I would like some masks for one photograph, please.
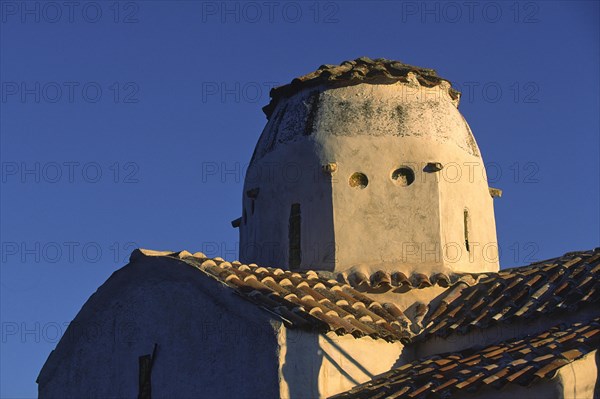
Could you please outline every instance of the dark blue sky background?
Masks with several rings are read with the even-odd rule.
[[[229,222],[239,216],[243,173],[266,119],[260,108],[268,102],[268,89],[326,64],[364,56],[389,58],[435,69],[464,92],[460,108],[470,124],[487,163],[493,165],[490,185],[504,190],[504,197],[495,201],[502,267],[519,265],[599,245],[599,2],[469,2],[361,1],[303,2],[80,1],[78,5],[60,2],[16,2],[0,1],[1,161],[1,398],[32,397],[37,395],[36,376],[58,339],[88,297],[117,269],[123,266],[133,248],[200,251],[233,260],[237,255],[237,233]]]

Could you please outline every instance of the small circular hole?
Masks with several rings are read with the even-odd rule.
[[[366,175],[362,173],[358,172],[356,172],[350,177],[349,181],[349,185],[354,188],[358,188],[363,189],[368,186],[368,179]]]
[[[415,178],[414,172],[410,168],[406,167],[400,167],[392,172],[391,177],[395,184],[402,186],[408,186],[414,182]]]

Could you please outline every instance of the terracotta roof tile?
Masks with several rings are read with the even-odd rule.
[[[482,279],[489,277],[489,273],[448,273],[436,272],[429,275],[423,273],[417,272],[407,275],[401,271],[389,272],[378,270],[369,275],[361,271],[354,271],[337,273],[336,277],[338,282],[346,284],[361,292],[371,293],[379,293],[391,291],[398,293],[403,293],[413,289],[419,289],[437,285],[441,287],[449,287],[461,282],[472,286]]]
[[[561,257],[522,267],[503,270],[496,274],[490,273],[481,278],[477,284],[467,287],[459,287],[453,292],[448,291],[436,307],[432,307],[423,320],[424,329],[416,339],[425,340],[431,335],[446,336],[455,332],[465,333],[474,328],[486,328],[496,323],[509,323],[522,319],[529,319],[560,311],[572,311],[585,306],[597,306],[600,301],[600,248],[592,251],[570,253]]]
[[[410,335],[407,329],[408,320],[401,310],[391,303],[380,303],[345,284],[319,276],[315,271],[299,273],[273,268],[261,267],[253,264],[247,265],[236,262],[227,262],[220,258],[209,259],[200,252],[192,255],[188,252],[173,253],[139,250],[143,255],[164,256],[182,261],[234,290],[244,298],[260,306],[283,320],[289,326],[322,332],[333,331],[340,335],[350,334],[356,337],[367,336],[386,340],[407,342]]]
[[[270,93],[271,101],[263,110],[269,119],[278,101],[282,98],[289,97],[303,89],[318,86],[336,87],[353,85],[361,83],[391,83],[399,81],[407,81],[408,73],[413,73],[420,84],[426,87],[431,87],[439,85],[444,81],[448,84],[450,96],[455,99],[460,98],[460,92],[450,87],[450,82],[438,76],[435,70],[414,66],[391,60],[383,59],[371,59],[367,57],[363,57],[350,61],[345,61],[338,65],[322,65],[315,71],[294,79],[288,84],[273,88]]]
[[[455,332],[465,333],[474,328],[484,329],[494,324],[530,318],[559,311],[572,311],[582,306],[597,306],[600,301],[600,248],[593,251],[570,253],[558,258],[523,267],[503,270],[498,273],[466,274],[451,274],[439,273],[431,275],[416,273],[409,276],[400,271],[392,272],[378,271],[368,276],[361,272],[333,273],[308,270],[302,273],[238,262],[228,262],[220,258],[209,259],[203,254],[184,251],[178,253],[138,250],[131,256],[163,256],[183,261],[234,290],[243,297],[284,320],[290,326],[318,331],[334,331],[339,334],[351,334],[356,337],[366,336],[407,343],[413,340],[424,340],[433,335],[446,336]],[[393,302],[379,303],[369,293],[390,291],[399,295],[409,290],[425,287],[436,284],[447,288],[435,307],[425,303],[416,303],[412,321]],[[586,329],[580,333],[587,339],[597,334],[599,329]]]
[[[507,341],[478,350],[469,349],[461,352],[433,356],[429,358],[416,361],[380,375],[368,382],[357,386],[346,392],[332,397],[338,399],[358,399],[386,397],[402,398],[451,397],[461,397],[461,392],[473,392],[489,385],[497,389],[509,384],[529,385],[540,379],[553,378],[557,370],[596,349],[600,343],[600,335],[585,337],[584,332],[590,330],[600,330],[600,317],[589,321],[575,323],[569,326],[558,325],[545,332],[520,339]],[[516,349],[525,346],[530,350],[524,352]]]

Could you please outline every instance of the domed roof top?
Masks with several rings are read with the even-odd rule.
[[[271,100],[269,104],[262,109],[269,118],[279,99],[289,97],[303,89],[323,85],[336,87],[367,83],[378,84],[393,83],[397,81],[405,81],[409,72],[414,73],[421,85],[428,87],[438,86],[442,81],[450,82],[438,76],[435,70],[411,65],[397,61],[380,58],[374,60],[367,57],[363,57],[350,61],[345,61],[338,65],[332,65],[326,64],[321,66],[315,71],[294,79],[288,84],[273,88],[270,92]],[[455,100],[461,93],[451,87],[449,93]]]

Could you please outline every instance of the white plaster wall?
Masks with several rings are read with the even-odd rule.
[[[398,269],[399,265],[418,266],[421,271],[448,269],[459,271],[494,271],[498,269],[496,237],[492,198],[489,193],[482,160],[470,129],[456,107],[457,102],[450,97],[447,83],[431,88],[425,88],[413,82],[384,85],[363,84],[325,90],[321,88],[307,89],[278,104],[257,145],[244,190],[261,187],[254,215],[240,226],[240,253],[243,261],[286,266],[288,258],[288,222],[291,203],[300,203],[302,207],[302,268],[341,270],[366,265],[372,269]],[[417,177],[411,186],[401,187],[392,182],[391,173],[400,166],[409,166]],[[370,183],[363,189],[349,187],[348,180],[355,171],[366,174]],[[273,256],[263,251],[244,251],[249,247],[264,247],[266,242],[278,242],[279,256]],[[470,211],[469,237],[471,252],[466,251],[464,235],[463,214],[465,207]],[[441,162],[445,168],[438,172],[423,171],[427,162]],[[321,166],[336,162],[338,170],[331,175],[322,172]],[[247,215],[250,202],[245,196],[243,202]]]
[[[385,264],[417,264],[426,268],[442,265],[439,192],[436,179],[413,167],[416,177],[415,182],[407,187],[397,187],[390,178],[391,172],[400,166],[423,163],[418,161],[421,157],[411,151],[423,145],[422,141],[411,138],[405,139],[405,146],[398,146],[394,137],[385,136],[379,137],[360,136],[352,137],[331,136],[323,139],[327,142],[329,157],[339,165],[333,192],[333,201],[337,268],[341,270],[362,264],[369,265],[374,270],[380,268],[385,269]],[[364,173],[369,179],[369,185],[363,189],[350,187],[348,181],[354,172]]]
[[[322,172],[317,155],[316,143],[311,140],[301,139],[293,144],[284,144],[276,151],[267,154],[249,170],[245,183],[243,201],[246,218],[242,218],[240,229],[240,261],[248,263],[256,263],[262,266],[287,267],[289,258],[289,223],[291,204],[301,203],[301,230],[302,268],[333,270],[335,255],[334,251],[332,197],[331,191],[332,185],[330,177]],[[253,200],[246,195],[246,191],[259,187],[258,197]],[[252,201],[254,201],[254,213],[252,211]]]
[[[287,267],[289,259],[289,231],[288,227],[291,204],[301,203],[302,259],[301,268],[333,270],[335,262],[335,245],[333,227],[332,192],[332,177],[322,172],[322,167],[320,143],[312,139],[307,121],[313,119],[317,109],[318,89],[317,92],[304,91],[279,104],[265,127],[256,147],[254,154],[245,178],[243,197],[242,221],[240,227],[240,261],[248,263],[252,262],[265,266]],[[255,210],[252,214],[252,199],[247,196],[247,191],[259,187],[259,195],[254,201]]]
[[[349,335],[341,336],[331,333],[320,335],[293,330],[281,329],[279,339],[281,348],[280,357],[280,397],[293,399],[324,398],[346,391],[359,384],[370,380],[377,375],[388,371],[392,368],[404,364],[402,356],[404,347],[399,343],[390,343],[379,339],[375,340],[367,337],[357,339]]]
[[[441,157],[444,168],[440,173],[439,185],[441,224],[441,240],[443,247],[442,255],[444,263],[449,268],[457,271],[480,272],[496,272],[499,268],[499,259],[493,203],[494,200],[489,193],[486,171],[481,158],[462,152],[457,154],[445,150]],[[464,210],[468,211],[468,232],[469,250],[465,247],[464,224]]]
[[[175,260],[148,257],[130,264],[113,274],[85,304],[47,361],[39,375],[39,397],[45,398],[135,398],[138,394],[138,357],[152,352],[154,344],[159,344],[152,374],[152,398],[257,398],[276,397],[279,392],[277,331],[281,325],[272,322],[266,312],[233,294],[233,292],[189,266]]]
[[[589,353],[583,357],[560,369],[557,376],[560,382],[560,386],[563,392],[563,398],[568,399],[588,399],[600,397],[600,363],[599,365],[600,357],[598,350]]]

